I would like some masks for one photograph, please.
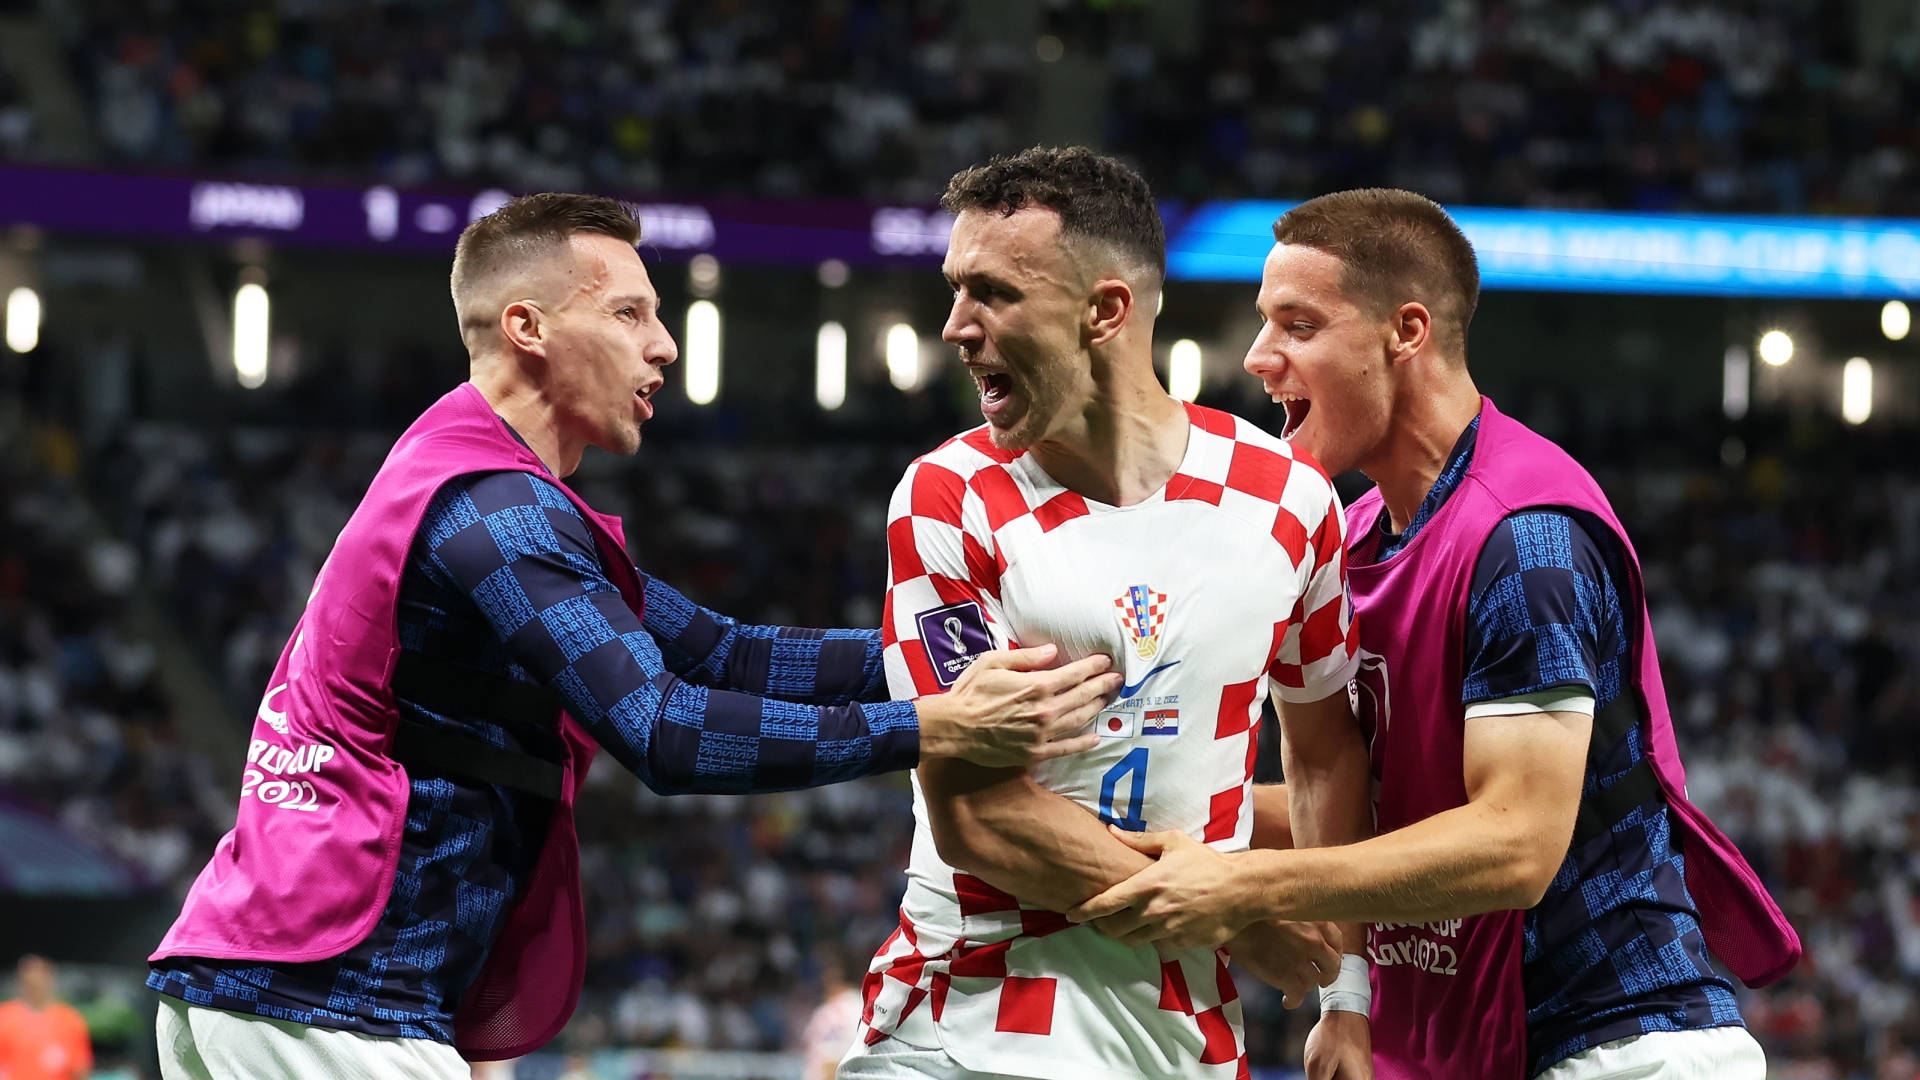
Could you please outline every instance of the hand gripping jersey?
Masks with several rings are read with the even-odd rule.
[[[1287,700],[1318,700],[1343,689],[1352,675],[1358,646],[1344,580],[1343,519],[1330,482],[1317,465],[1252,425],[1221,412],[1189,406],[1189,440],[1181,465],[1163,489],[1135,506],[1102,506],[1060,486],[1028,456],[996,450],[983,427],[950,441],[912,464],[893,497],[888,528],[891,576],[883,628],[888,679],[896,698],[943,692],[983,650],[1055,643],[1069,660],[1106,652],[1125,673],[1122,695],[1095,721],[1104,739],[1095,750],[1038,766],[1034,778],[1104,820],[1132,830],[1180,829],[1224,852],[1247,848],[1252,824],[1250,790],[1260,703],[1271,679]],[[1164,959],[1152,948],[1121,945],[950,867],[936,853],[916,781],[916,831],[899,929],[876,955],[865,985],[861,1036],[869,1045],[891,1036],[913,1045],[942,1047],[967,1069],[1035,1077],[1244,1077],[1239,1003],[1221,953],[1200,949]]]

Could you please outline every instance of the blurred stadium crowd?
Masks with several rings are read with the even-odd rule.
[[[1562,3],[1401,0],[1300,10],[1271,0],[1208,3],[1175,30],[1142,0],[969,6],[956,0],[793,4],[764,0],[488,0],[472,5],[436,0],[272,0],[237,16],[215,0],[105,0],[45,6],[108,161],[407,184],[436,182],[691,193],[871,197],[924,202],[954,170],[1014,143],[1038,97],[1066,78],[1084,87],[1085,139],[1136,158],[1163,197],[1299,196],[1365,184],[1392,183],[1456,203],[1775,212],[1920,213],[1920,137],[1910,119],[1920,107],[1920,29],[1905,27],[1864,54],[1850,4],[1617,1]],[[0,149],[21,154],[33,136],[0,71]],[[1041,65],[979,22],[1031,19]]]
[[[239,15],[214,0],[39,5],[97,135],[98,164],[369,181],[927,201],[955,168],[1012,145],[1051,61],[1098,73],[1098,127],[1087,136],[1141,163],[1163,197],[1302,195],[1358,184],[1398,184],[1456,203],[1920,216],[1920,29],[1867,53],[1821,3],[1474,3],[1407,0],[1297,12],[1264,0],[1209,4],[1189,35],[1155,36],[1147,3],[1049,3],[1037,17],[1042,62],[970,36],[964,3],[565,0],[270,0]],[[1760,867],[1807,940],[1807,960],[1783,984],[1743,997],[1747,1017],[1783,1080],[1914,1080],[1920,1069],[1920,748],[1920,474],[1911,460],[1834,479],[1829,457],[1760,453],[1718,470],[1661,465],[1596,469],[1640,549],[1693,793]],[[10,387],[0,413],[0,785],[179,891],[233,817],[225,769],[182,738],[183,692],[163,677],[156,635],[179,635],[237,725],[256,699],[323,557],[394,434],[136,427],[89,446]],[[840,956],[859,965],[892,927],[912,820],[898,779],[761,799],[658,798],[603,762],[581,814],[593,964],[570,1044],[770,1049],[788,1045],[804,1020],[818,966]],[[638,563],[708,605],[752,621],[876,626],[884,581],[883,508],[901,467],[943,433],[918,444],[757,447],[648,443],[639,468],[598,468],[581,487],[602,509],[628,514]],[[45,160],[51,151],[21,76],[0,57],[0,160]],[[1247,985],[1249,1047],[1256,1063],[1295,1064],[1309,1021]],[[1568,448],[1597,466],[1627,437],[1653,463],[1668,427],[1583,432],[1571,406]]]

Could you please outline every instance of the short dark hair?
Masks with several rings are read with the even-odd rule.
[[[1335,192],[1306,201],[1285,212],[1272,226],[1275,242],[1315,248],[1337,258],[1343,265],[1342,290],[1350,299],[1383,316],[1409,301],[1423,302],[1433,313],[1436,325],[1464,361],[1467,334],[1479,297],[1479,275],[1473,247],[1453,219],[1434,201],[1416,193],[1397,189],[1371,188]]]
[[[585,194],[550,192],[517,197],[470,224],[458,238],[451,273],[451,289],[457,308],[469,282],[507,265],[542,256],[580,232],[607,235],[636,246],[641,238],[641,225],[624,204],[606,197]]]
[[[1154,274],[1156,287],[1166,278],[1166,247],[1164,226],[1147,181],[1135,170],[1119,160],[1082,146],[1066,147],[1035,147],[962,170],[951,178],[940,203],[950,214],[976,209],[1008,216],[1028,207],[1044,207],[1060,215],[1062,237],[1107,244]]]

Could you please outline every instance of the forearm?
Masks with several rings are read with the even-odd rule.
[[[855,701],[881,701],[886,699],[879,633],[874,630],[832,629],[827,630],[742,623],[694,603],[658,579],[647,580],[643,618],[645,629],[655,637],[669,670],[695,684],[813,705],[835,705]]]
[[[654,790],[664,793],[762,793],[817,786],[911,767],[920,754],[913,707],[909,702],[815,707],[694,686],[663,673],[641,688],[613,698],[619,705],[602,711],[585,681],[573,683],[569,711],[582,720],[597,740]]]
[[[1030,904],[1063,912],[1151,864],[1151,859],[1114,839],[1100,819],[1066,798],[1039,786],[1023,770],[987,769],[954,758],[923,761],[918,772],[936,845],[943,860]]]
[[[822,630],[776,626],[738,625],[723,670],[721,687],[810,705],[837,705],[857,701],[885,701],[887,697],[878,631],[839,629]]]
[[[1539,900],[1530,883],[1538,878],[1537,851],[1518,822],[1488,807],[1468,803],[1374,838],[1341,847],[1247,852],[1235,856],[1235,890],[1246,911],[1261,919],[1418,923],[1531,906]]]

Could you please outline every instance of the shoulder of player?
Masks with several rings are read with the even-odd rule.
[[[1325,469],[1309,454],[1244,417],[1196,405],[1188,405],[1195,425],[1208,433],[1233,440],[1235,457],[1244,457],[1240,467],[1229,470],[1230,486],[1263,500],[1292,502],[1294,498],[1311,495],[1316,502],[1332,493],[1332,481]],[[1265,455],[1281,458],[1284,464],[1275,463]],[[1290,491],[1296,485],[1304,485],[1304,490]]]
[[[529,471],[505,470],[457,476],[446,481],[434,495],[418,532],[429,550],[440,551],[445,540],[476,525],[484,525],[502,555],[516,556],[558,549],[595,549],[585,518],[563,491],[553,481]]]
[[[1005,451],[993,445],[988,427],[984,425],[957,434],[915,460],[914,465],[925,463],[935,465],[957,474],[964,480],[983,470],[994,468],[1003,468],[1024,455],[1024,451]]]
[[[1530,569],[1564,570],[1579,573],[1597,581],[1614,575],[1614,557],[1580,515],[1557,506],[1535,506],[1514,510],[1497,522],[1484,541],[1476,565],[1476,578],[1495,571],[1517,572]]]
[[[957,435],[915,459],[908,465],[896,490],[890,516],[898,517],[908,513],[957,521],[968,490],[984,472],[1007,471],[1007,466],[1023,455],[1000,450],[993,446],[984,426]]]

